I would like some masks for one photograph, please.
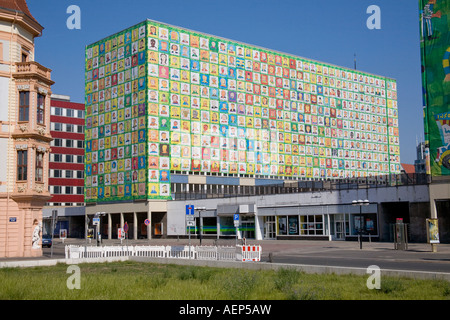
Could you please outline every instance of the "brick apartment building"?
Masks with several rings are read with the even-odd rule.
[[[44,218],[44,233],[51,233],[51,214],[53,210],[57,210],[58,214],[58,220],[55,230],[55,235],[58,235],[60,229],[64,229],[68,230],[68,236],[73,237],[82,236],[82,232],[84,223],[84,110],[84,104],[71,102],[70,97],[63,95],[52,95],[50,115],[52,141],[49,165],[49,190],[52,197],[46,204],[43,212]]]

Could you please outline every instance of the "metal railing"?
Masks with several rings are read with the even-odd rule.
[[[420,185],[428,184],[428,176],[423,173],[416,173],[414,174],[401,174],[386,176],[379,176],[363,178],[350,178],[330,180],[287,180],[281,183],[251,186],[231,185],[210,185],[200,184],[190,184],[190,190],[172,192],[172,200],[189,200],[219,198],[225,198],[249,196],[268,195],[296,193],[324,191],[342,190],[372,188],[381,188],[397,186]],[[172,188],[172,191],[180,188]]]

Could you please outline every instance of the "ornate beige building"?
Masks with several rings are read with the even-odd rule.
[[[0,0],[0,257],[33,257],[42,255],[41,241],[42,235],[42,206],[51,198],[48,188],[48,164],[51,138],[50,131],[50,107],[51,85],[55,82],[51,81],[51,70],[34,61],[35,55],[34,38],[41,36],[43,28],[30,13],[25,0]]]

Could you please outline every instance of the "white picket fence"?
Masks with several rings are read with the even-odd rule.
[[[248,246],[250,245],[232,247],[230,246],[144,246],[81,246],[67,245],[65,248],[65,259],[101,258],[134,256],[139,257],[162,258],[195,259],[201,260],[254,261],[260,261],[261,255],[261,246]]]

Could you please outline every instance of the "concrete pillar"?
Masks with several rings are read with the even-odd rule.
[[[138,224],[137,213],[135,212],[133,212],[133,222],[134,240],[137,240],[138,230]]]
[[[112,222],[111,213],[109,213],[107,214],[108,218],[108,239],[111,240],[112,238]]]
[[[150,222],[150,223],[147,227],[147,238],[150,240],[152,237],[152,229],[151,227],[153,222],[152,219],[151,214],[152,216],[150,209],[147,212],[147,218]]]
[[[217,216],[216,223],[217,229],[216,234],[217,232],[217,239],[219,239],[220,233],[220,220],[219,216]]]
[[[264,225],[263,218],[256,215],[255,216],[255,240],[263,240]]]

